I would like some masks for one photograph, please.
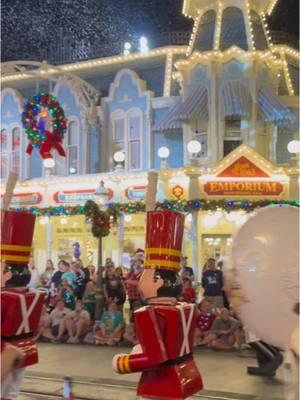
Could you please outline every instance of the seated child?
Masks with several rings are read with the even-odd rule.
[[[211,332],[211,327],[214,321],[217,316],[216,313],[212,312],[212,304],[208,300],[204,298],[199,305],[199,310],[194,337],[194,346],[205,345],[211,342],[215,337]]]
[[[180,297],[180,301],[186,302],[189,303],[195,303],[196,299],[196,292],[194,288],[192,286],[192,282],[190,279],[184,278],[183,279],[183,288],[182,293]]]
[[[103,344],[114,345],[121,340],[124,329],[124,322],[122,313],[118,310],[116,302],[110,302],[108,305],[108,310],[104,311],[104,313],[101,319],[100,329],[95,332],[95,336],[96,344]]]
[[[223,350],[229,350],[233,348],[235,344],[238,346],[240,345],[240,329],[241,325],[240,322],[230,316],[229,310],[222,307],[220,317],[216,318],[212,326],[211,331],[215,335],[215,339],[211,342],[211,346],[216,349]]]

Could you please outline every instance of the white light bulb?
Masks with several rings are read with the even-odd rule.
[[[196,154],[200,152],[201,150],[201,145],[199,141],[196,140],[192,140],[187,144],[187,148],[188,152],[192,154]]]
[[[45,168],[54,168],[55,164],[55,160],[52,158],[48,158],[43,160],[43,164]]]
[[[140,52],[143,53],[147,52],[149,51],[148,42],[147,38],[143,36],[139,39],[140,48]]]
[[[67,218],[66,217],[62,217],[60,220],[60,223],[63,224],[67,224]]]
[[[190,212],[186,218],[187,221],[190,222],[192,221],[192,215]]]
[[[115,162],[124,162],[125,158],[125,156],[124,152],[120,151],[118,151],[114,153],[113,158]]]
[[[132,220],[132,216],[127,214],[126,214],[124,218],[125,222],[130,222]]]
[[[170,151],[168,147],[163,146],[158,149],[158,154],[159,158],[168,158],[170,154]]]
[[[40,219],[40,224],[43,225],[47,224],[49,222],[49,218],[50,217],[46,216]]]
[[[300,141],[298,140],[293,140],[289,142],[287,148],[289,152],[289,153],[296,154],[300,153]]]

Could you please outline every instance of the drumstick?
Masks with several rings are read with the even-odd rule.
[[[6,185],[6,191],[3,197],[2,206],[3,210],[7,210],[9,207],[13,196],[13,192],[18,179],[18,175],[16,173],[12,172],[10,172]]]
[[[158,176],[158,172],[154,171],[149,171],[148,174],[148,182],[145,199],[146,208],[146,212],[155,210],[156,199],[157,187]]]

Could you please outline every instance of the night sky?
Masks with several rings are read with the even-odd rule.
[[[27,59],[28,60],[40,60],[49,59],[49,51],[53,53],[63,46],[67,49],[72,49],[73,61],[90,58],[122,53],[124,41],[130,41],[137,46],[138,37],[142,35],[148,36],[151,45],[151,39],[161,32],[178,31],[191,31],[192,21],[184,17],[181,12],[183,0],[2,0],[1,5],[2,16],[1,25],[2,47],[2,61]],[[272,15],[268,20],[271,31],[285,31],[299,38],[299,0],[279,0]]]

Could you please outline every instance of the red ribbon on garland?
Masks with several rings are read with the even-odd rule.
[[[52,148],[56,149],[60,156],[61,156],[65,157],[66,155],[62,145],[62,137],[54,134],[48,131],[45,131],[46,138],[41,147],[40,152],[41,155],[43,159],[53,158],[50,152]]]
[[[27,147],[26,152],[27,153],[30,155],[31,155],[34,148],[32,144],[30,142]]]

